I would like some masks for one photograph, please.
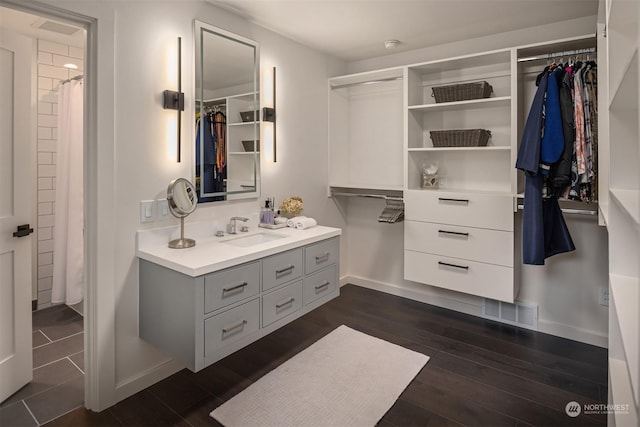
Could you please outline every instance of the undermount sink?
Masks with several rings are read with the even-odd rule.
[[[283,235],[270,233],[256,233],[258,234],[247,235],[249,236],[240,237],[228,240],[221,242],[231,245],[239,247],[248,247],[269,242],[282,238],[287,236]]]

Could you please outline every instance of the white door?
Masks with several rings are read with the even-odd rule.
[[[0,28],[0,138],[0,403],[32,380],[32,329],[31,306],[32,281],[31,272],[31,235],[18,231],[18,226],[28,224],[31,217],[30,172],[31,128],[31,39]]]

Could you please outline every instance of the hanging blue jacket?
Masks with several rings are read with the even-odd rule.
[[[564,150],[564,141],[559,92],[562,69],[558,67],[549,75],[547,86],[544,113],[544,131],[541,141],[540,164],[540,173],[547,174],[550,172],[551,166],[559,160]]]
[[[516,167],[525,172],[525,191],[522,230],[522,256],[524,264],[543,265],[546,258],[556,254],[571,251],[575,249],[558,204],[557,198],[542,199],[542,192],[544,177],[539,171],[541,156],[541,148],[543,121],[543,106],[548,83],[548,74],[545,72],[541,79],[532,104],[525,126],[517,159]]]

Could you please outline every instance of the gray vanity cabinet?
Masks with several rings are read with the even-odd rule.
[[[195,372],[213,363],[325,303],[339,295],[339,237],[332,237],[318,242],[280,252],[242,264],[200,276],[192,277],[144,259],[139,260],[139,336],[183,363],[186,367]]]

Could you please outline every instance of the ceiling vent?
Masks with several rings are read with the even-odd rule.
[[[69,36],[74,34],[80,30],[80,28],[60,23],[46,19],[40,19],[32,24],[32,27],[65,35]]]

